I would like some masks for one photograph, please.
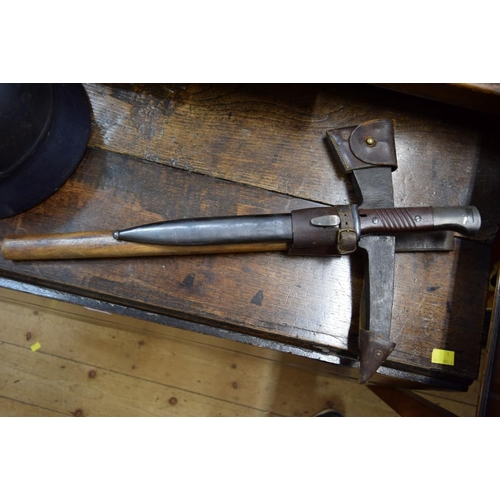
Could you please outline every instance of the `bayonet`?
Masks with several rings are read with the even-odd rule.
[[[5,237],[2,246],[3,258],[14,260],[59,259],[224,253],[231,252],[286,251],[292,255],[329,256],[343,256],[362,248],[365,255],[365,279],[361,301],[359,338],[360,360],[360,382],[364,383],[377,371],[395,348],[395,344],[390,338],[393,298],[395,253],[399,251],[448,251],[453,249],[453,232],[472,237],[479,229],[482,221],[476,207],[394,207],[392,172],[397,168],[393,125],[389,120],[375,120],[356,127],[347,127],[327,132],[327,137],[338,163],[346,174],[352,175],[358,203],[349,205],[324,206],[298,210],[282,214],[196,218],[160,222],[112,231]]]
[[[184,219],[160,222],[114,231],[112,236],[117,240],[148,244],[182,246],[222,245],[258,243],[284,242],[289,243],[291,254],[301,248],[329,255],[344,254],[353,252],[362,236],[379,234],[392,235],[400,233],[418,233],[426,231],[436,231],[449,230],[468,236],[474,235],[480,229],[480,215],[476,207],[429,207],[374,209],[358,209],[357,205],[305,209],[293,211],[289,214],[283,214]]]

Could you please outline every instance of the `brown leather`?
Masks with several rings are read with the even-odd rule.
[[[395,348],[396,344],[383,334],[370,331],[360,328],[359,334],[360,354],[360,368],[359,383],[366,383],[368,380],[382,365]],[[389,334],[389,332],[383,332],[385,333]]]
[[[373,120],[359,125],[351,134],[349,142],[351,150],[356,157],[363,162],[370,165],[385,166],[392,166],[394,171],[397,165],[393,123],[389,120]]]
[[[291,212],[292,218],[293,242],[289,250],[290,255],[326,255],[330,256],[341,255],[355,251],[357,247],[357,239],[351,207],[347,205],[343,206],[321,207],[308,209],[296,210]],[[314,225],[311,221],[316,218],[323,217],[333,215],[338,216],[340,220],[339,226],[320,226]]]
[[[394,134],[394,128],[391,120],[372,120],[355,127],[346,127],[327,131],[327,138],[338,163],[341,165],[346,173],[352,172],[354,170],[369,168],[375,166],[390,166],[394,171],[397,167],[397,161]]]

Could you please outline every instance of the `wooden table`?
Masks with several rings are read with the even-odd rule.
[[[454,253],[397,253],[392,338],[398,346],[374,380],[399,386],[424,385],[464,390],[478,376],[491,248],[500,217],[496,201],[500,180],[495,170],[500,160],[498,117],[369,86],[359,85],[119,85],[86,84],[94,115],[92,132],[86,155],[70,180],[48,200],[25,213],[0,221],[0,235],[118,229],[172,218],[277,213],[324,204],[355,203],[353,191],[328,152],[325,131],[377,118],[395,119],[398,169],[393,175],[396,206],[477,205],[483,217],[483,228],[474,239],[459,239]],[[339,258],[293,257],[278,253],[31,262],[0,261],[0,286],[113,312],[322,360],[343,374],[356,377],[358,314],[363,274],[359,255]],[[433,348],[455,351],[454,366],[431,363]]]

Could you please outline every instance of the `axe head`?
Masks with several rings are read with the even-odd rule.
[[[328,131],[327,140],[338,163],[346,174],[351,174],[358,204],[362,208],[394,208],[394,199],[392,177],[392,171],[397,168],[397,163],[393,122],[389,120],[373,120],[354,127],[346,127]],[[395,248],[395,237],[373,236],[366,236],[361,238],[359,246],[365,250],[365,280],[361,299],[362,309],[360,321],[359,346],[360,352],[360,371],[359,382],[364,383],[379,369],[396,345],[389,339],[392,314],[394,278]]]
[[[394,201],[392,177],[392,171],[396,170],[397,164],[393,122],[389,120],[373,120],[354,127],[346,127],[328,131],[327,139],[336,160],[345,174],[351,174],[354,188],[356,193],[358,205],[364,208],[389,208],[394,206]]]

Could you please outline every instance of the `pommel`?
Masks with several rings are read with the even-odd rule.
[[[478,232],[481,226],[481,219],[480,214],[477,208],[473,206],[467,206],[463,207],[433,207],[434,227],[445,230],[449,230],[468,236],[473,236]]]

